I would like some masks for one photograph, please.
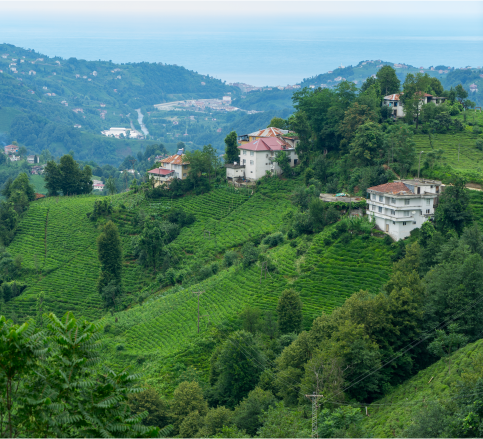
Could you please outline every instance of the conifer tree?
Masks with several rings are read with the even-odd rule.
[[[101,272],[98,281],[98,292],[103,298],[107,306],[114,306],[116,298],[121,293],[122,273],[122,249],[119,234],[117,227],[112,221],[108,221],[104,227],[102,232],[97,239],[98,256],[101,266]]]
[[[226,163],[231,163],[239,161],[239,153],[238,148],[237,135],[235,131],[231,131],[226,137],[224,141],[226,146],[225,149],[226,154],[225,155],[225,159]]]
[[[302,302],[298,293],[292,289],[288,289],[283,291],[277,305],[278,323],[280,332],[284,334],[301,332],[303,315],[302,312]]]

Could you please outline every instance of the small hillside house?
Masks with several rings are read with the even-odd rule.
[[[400,99],[401,94],[391,94],[383,98],[383,105],[388,106],[392,109],[392,118],[401,118],[405,116],[404,108],[401,100]],[[426,93],[421,97],[421,105],[426,104],[431,102],[437,105],[442,104],[448,98],[442,97],[436,97]]]
[[[7,145],[4,147],[4,151],[6,155],[13,155],[16,153],[18,153],[18,146],[14,145],[10,144],[12,145]]]
[[[187,178],[189,170],[189,162],[186,162],[185,159],[184,148],[177,150],[177,153],[164,159],[160,160],[161,166],[152,170],[148,172],[153,180],[155,181],[155,186],[158,186],[174,178],[184,179]]]
[[[238,146],[240,161],[233,164],[225,164],[227,171],[227,178],[232,179],[243,178],[249,180],[258,180],[269,173],[279,175],[282,171],[278,164],[274,162],[278,152],[285,151],[287,155],[291,167],[294,167],[298,161],[298,157],[292,144],[281,137],[264,137]]]
[[[367,190],[369,197],[367,210],[367,214],[374,217],[376,225],[383,231],[390,235],[396,241],[408,237],[413,229],[421,227],[423,223],[433,217],[438,198],[442,188],[441,181],[418,179],[412,180],[399,180],[392,183],[388,183],[368,188]]]

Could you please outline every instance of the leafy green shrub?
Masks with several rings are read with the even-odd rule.
[[[235,264],[239,256],[237,252],[230,250],[226,252],[224,256],[224,263],[226,267],[229,267]]]
[[[259,252],[258,250],[252,242],[248,242],[243,245],[241,251],[243,267],[246,268],[258,260],[258,256]]]
[[[126,349],[125,348],[124,344],[119,344],[116,346],[116,350],[118,351],[122,351]]]
[[[270,247],[275,247],[280,244],[284,242],[284,237],[282,233],[281,232],[277,232],[270,235],[269,235],[263,239],[262,243],[269,246]]]
[[[297,250],[297,256],[300,256],[304,254],[308,251],[309,245],[307,241],[304,240],[298,245]]]
[[[475,145],[478,150],[483,151],[483,139],[478,138],[475,143]]]
[[[326,246],[330,246],[333,242],[333,240],[329,237],[325,237],[323,241],[324,245]]]

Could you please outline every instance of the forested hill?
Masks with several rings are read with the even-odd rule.
[[[354,82],[360,87],[368,77],[376,74],[381,66],[388,65],[394,68],[398,79],[403,83],[407,74],[410,73],[415,74],[419,72],[423,72],[438,79],[446,90],[461,84],[467,90],[469,90],[469,86],[474,83],[478,86],[478,91],[472,94],[471,99],[478,105],[483,105],[483,70],[479,68],[454,69],[444,65],[432,66],[427,66],[423,69],[415,66],[404,64],[395,64],[391,62],[378,60],[368,60],[359,62],[356,66],[340,66],[329,72],[323,73],[310,78],[306,78],[301,82],[302,87],[306,87],[313,86],[318,87],[323,84],[328,87],[334,86],[342,80]]]
[[[131,128],[131,123],[140,130],[135,109],[163,102],[189,98],[220,98],[229,92],[234,97],[240,89],[227,86],[220,80],[191,71],[179,66],[160,63],[139,63],[115,64],[109,61],[88,61],[71,58],[67,60],[57,57],[50,58],[33,50],[28,50],[3,43],[0,47],[0,145],[16,140],[32,153],[39,153],[45,149],[58,156],[73,150],[81,160],[93,160],[103,163],[119,163],[127,154],[134,153],[142,146],[142,142],[130,140],[119,140],[114,142],[101,136],[100,132],[113,126]]]

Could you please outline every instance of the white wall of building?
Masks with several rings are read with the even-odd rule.
[[[281,174],[281,169],[278,164],[272,161],[276,157],[277,151],[252,151],[240,149],[240,164],[245,165],[245,178],[251,180],[257,180],[265,176],[268,171],[277,175]],[[286,150],[287,155],[290,159],[290,166],[293,167],[297,162],[298,158],[294,150]]]
[[[368,207],[367,214],[374,217],[377,226],[382,230],[388,233],[393,239],[398,240],[408,237],[412,229],[421,227],[424,222],[434,215],[434,205],[438,195],[435,190],[433,193],[422,195],[391,195],[371,193],[368,202]]]

